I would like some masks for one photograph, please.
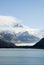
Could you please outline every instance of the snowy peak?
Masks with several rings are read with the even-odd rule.
[[[3,33],[1,35],[0,33],[0,38],[2,35],[2,39],[6,40],[7,41],[19,43],[23,42],[24,43],[33,43],[39,41],[39,36],[38,38],[36,33],[38,32],[34,30],[35,29],[30,28],[27,26],[20,24],[16,24],[12,26],[7,28],[1,32]]]
[[[28,33],[28,31],[26,31],[22,33],[18,36],[18,39],[25,43],[33,43],[39,41],[39,38],[34,36],[34,35]]]
[[[21,24],[16,24],[12,26],[15,27],[22,27],[20,28],[25,27]]]

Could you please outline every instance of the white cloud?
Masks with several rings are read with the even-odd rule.
[[[22,26],[24,27],[20,28],[21,27],[16,28],[10,25],[14,24],[13,25],[16,23],[18,23],[22,20],[17,19],[16,17],[10,16],[0,16],[0,31],[7,30],[11,31],[15,31],[16,33],[20,32],[24,32],[27,31],[32,34],[37,35],[36,33],[38,33],[38,30],[37,29],[33,29],[27,26],[23,25]]]
[[[0,16],[0,27],[6,26],[10,26],[14,23],[19,23],[21,21],[15,17],[11,16]]]

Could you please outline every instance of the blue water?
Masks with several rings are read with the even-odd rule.
[[[44,50],[42,49],[0,49],[0,65],[44,65]]]

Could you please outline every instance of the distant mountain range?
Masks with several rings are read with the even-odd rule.
[[[12,27],[14,28],[11,28],[8,30],[9,29],[1,31],[0,32],[0,38],[6,41],[8,41],[14,43],[22,43],[20,42],[27,43],[32,43],[37,42],[41,39],[39,37],[35,36],[35,32],[31,29],[23,25],[22,25],[17,24]]]
[[[33,45],[29,46],[16,46],[16,48],[27,48],[38,49],[44,49],[44,39],[43,37],[40,41]]]
[[[34,36],[34,35],[28,33],[28,31],[26,31],[24,32],[18,36],[18,39],[23,42],[26,43],[31,43],[36,42],[40,39],[39,38]]]
[[[44,42],[41,42],[41,40],[40,39],[42,39],[42,35],[44,37],[44,30],[43,30],[40,32],[40,31],[38,32],[39,33],[39,35],[37,35],[37,31],[34,30],[34,29],[32,29],[24,25],[16,24],[16,25],[14,25],[13,27],[10,27],[5,30],[4,29],[0,30],[0,47],[7,47],[8,48],[8,47],[18,47],[15,44],[19,44],[19,43],[21,44],[21,43],[24,43],[24,44],[31,44],[32,43],[32,46],[29,46],[29,48],[35,48],[36,47],[36,48],[44,48],[44,44],[41,43],[44,43]],[[23,46],[23,47],[26,47],[26,46]],[[35,43],[34,45],[33,43]],[[43,39],[44,39],[44,38]],[[43,41],[43,40],[42,40]],[[37,42],[38,42],[38,43]],[[43,45],[43,46],[42,46]],[[20,46],[21,47],[21,46]]]
[[[0,48],[31,48],[36,49],[34,48],[39,49],[44,49],[44,39],[43,37],[40,41],[35,44],[31,46],[16,46],[15,44],[5,41],[1,39],[0,40]]]

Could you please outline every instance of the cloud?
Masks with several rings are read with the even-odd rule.
[[[0,16],[0,27],[6,26],[10,26],[14,23],[18,23],[22,20],[17,19],[16,17],[10,16]]]
[[[38,34],[34,34],[38,32],[38,31],[35,30],[37,29],[33,29],[27,26],[23,25],[22,26],[24,27],[20,28],[18,28],[20,27],[16,28],[12,26],[16,23],[18,23],[22,22],[22,21],[15,17],[11,16],[0,16],[0,31],[6,30],[10,31],[14,31],[15,33],[15,30],[17,34],[19,32],[23,32],[27,31],[32,34],[36,35]]]

